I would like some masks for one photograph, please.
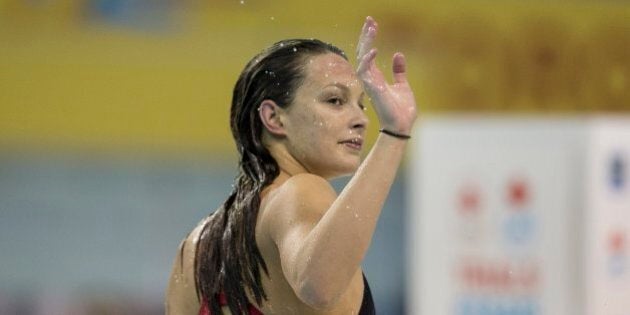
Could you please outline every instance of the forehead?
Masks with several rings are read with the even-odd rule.
[[[350,63],[339,55],[332,53],[327,53],[309,57],[306,62],[304,85],[310,85],[314,87],[323,86],[333,83],[334,84],[339,83],[348,86],[349,88],[356,87],[361,88],[354,69]]]

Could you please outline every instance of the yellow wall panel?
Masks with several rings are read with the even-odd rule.
[[[410,79],[424,114],[448,111],[533,113],[561,112],[627,111],[630,107],[630,10],[628,5],[616,3],[580,2],[548,5],[541,2],[453,1],[372,1],[367,4],[359,2],[242,1],[184,1],[154,8],[152,15],[133,7],[118,8],[125,14],[99,16],[92,1],[35,2],[7,0],[0,3],[0,143],[6,147],[25,146],[73,147],[110,150],[140,148],[162,151],[223,154],[234,150],[229,131],[228,113],[232,86],[247,60],[265,46],[279,39],[293,37],[314,37],[335,43],[353,57],[356,37],[363,19],[368,14],[375,16],[382,26],[378,41],[381,67],[388,69],[394,48],[408,55]],[[373,111],[368,111],[372,120],[376,121]]]

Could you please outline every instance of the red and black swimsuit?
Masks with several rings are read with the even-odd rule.
[[[363,274],[364,290],[362,303],[361,308],[358,314],[361,315],[375,315],[375,309],[373,300],[369,286],[365,277]],[[199,312],[199,315],[211,315],[209,307],[206,301],[204,300]],[[263,313],[250,303],[248,306],[248,315],[263,315]],[[222,292],[219,296],[219,303],[222,307],[227,305],[227,300],[224,294]]]

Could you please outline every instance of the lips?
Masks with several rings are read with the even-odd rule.
[[[361,150],[363,143],[363,139],[359,138],[352,138],[354,139],[349,139],[338,142],[341,144],[343,144],[352,149],[359,150]]]

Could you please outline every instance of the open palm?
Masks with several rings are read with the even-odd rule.
[[[385,79],[383,74],[376,64],[375,59],[377,53],[377,49],[372,47],[377,31],[377,23],[373,18],[367,17],[362,29],[357,48],[357,56],[358,66],[357,73],[363,84],[365,91],[371,99],[374,106],[382,128],[395,132],[405,134],[409,134],[417,115],[415,99],[406,77],[406,67],[405,58],[402,53],[395,53],[393,57],[392,67],[393,73],[393,83],[389,84]]]

